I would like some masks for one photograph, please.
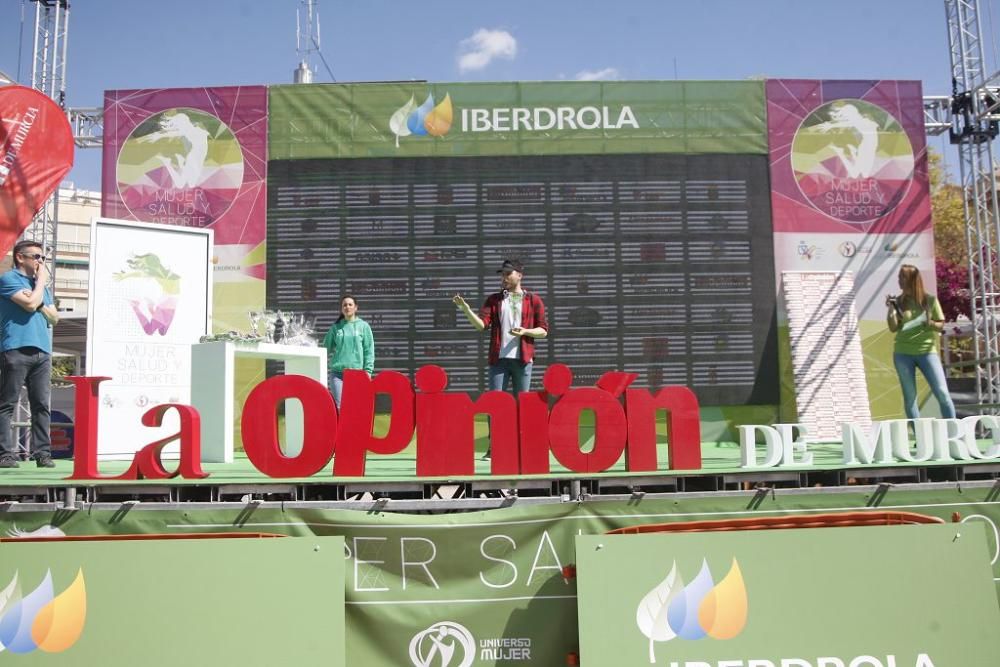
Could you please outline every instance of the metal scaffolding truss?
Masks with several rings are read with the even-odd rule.
[[[101,148],[103,144],[103,130],[104,120],[102,107],[80,107],[78,108],[69,108],[67,112],[73,133],[75,145],[79,148]]]
[[[69,7],[68,0],[32,0],[35,4],[35,25],[31,81],[31,86],[55,100],[61,107],[65,107],[65,84]]]
[[[1000,404],[1000,308],[1000,254],[997,249],[1000,238],[1000,212],[997,195],[997,163],[993,151],[993,141],[998,131],[998,102],[997,75],[987,76],[978,0],[945,0],[953,88],[950,137],[959,150],[960,175],[965,211],[975,357],[977,373],[978,400],[984,411],[996,412]]]
[[[949,131],[952,127],[951,118],[951,110],[952,98],[949,96],[923,96],[925,133],[932,136],[937,136]]]
[[[31,87],[43,93],[65,108],[66,88],[66,58],[68,38],[69,0],[32,0],[35,4],[35,23],[31,80]],[[58,196],[53,196],[45,204],[21,237],[38,241],[54,260],[50,264],[50,284],[54,284],[55,270],[56,233],[58,214]]]

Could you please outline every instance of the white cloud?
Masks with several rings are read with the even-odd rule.
[[[517,40],[508,32],[504,30],[491,30],[480,28],[472,36],[461,41],[459,46],[460,50],[458,65],[461,72],[473,71],[483,69],[496,59],[513,60],[517,53]]]
[[[609,80],[615,80],[619,79],[620,73],[615,67],[608,67],[600,70],[585,70],[578,72],[575,76],[575,80],[586,81]]]

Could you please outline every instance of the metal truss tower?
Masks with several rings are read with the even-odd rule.
[[[69,0],[32,0],[35,5],[35,24],[31,78],[31,87],[47,95],[65,109],[66,87],[66,72],[69,12]],[[21,237],[39,241],[52,260],[50,264],[50,284],[54,284],[55,270],[56,234],[58,214],[58,189],[35,217]]]
[[[970,293],[979,402],[984,412],[996,413],[1000,407],[1000,247],[1000,210],[997,191],[998,163],[993,154],[993,142],[1000,126],[1000,72],[987,76],[978,0],[945,0],[952,76],[951,120],[950,139],[958,148],[966,223],[966,236],[969,259]]]

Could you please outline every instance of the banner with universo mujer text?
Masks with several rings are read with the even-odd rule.
[[[682,495],[677,498],[516,506],[509,509],[430,516],[394,514],[378,502],[371,511],[311,509],[269,502],[251,511],[242,503],[231,509],[154,510],[145,502],[130,511],[94,509],[86,512],[30,512],[17,510],[0,513],[0,534],[48,537],[137,533],[177,534],[182,533],[265,532],[301,536],[344,536],[345,602],[331,600],[328,618],[334,621],[345,603],[347,664],[413,666],[566,665],[567,654],[580,651],[578,587],[574,565],[579,563],[578,535],[601,535],[612,529],[642,524],[826,513],[840,511],[908,511],[962,522],[954,551],[965,550],[965,534],[987,544],[980,561],[983,571],[991,559],[996,578],[1000,503],[990,499],[989,487],[892,488],[873,509],[870,487],[851,492],[785,493],[782,488],[754,503],[750,492],[711,497]],[[748,633],[768,618],[759,612],[768,604],[760,596],[775,597],[775,590],[759,584],[748,568],[747,575],[751,614]],[[621,624],[620,640],[644,656],[651,640],[630,618],[608,617],[609,622]],[[673,562],[665,557],[617,577],[659,581]],[[834,595],[826,601],[847,618],[862,600],[844,597],[838,607]],[[963,565],[961,559],[933,559],[942,577]],[[669,665],[672,646],[656,643],[657,664]],[[632,619],[649,588],[636,587],[631,599]],[[883,653],[880,663],[856,661],[855,665],[913,667],[914,661],[887,663]],[[687,582],[701,561],[688,559],[679,563]],[[861,563],[873,560],[870,550],[855,550],[852,558]],[[913,552],[911,561],[930,561],[935,555]],[[829,636],[831,648],[855,640]],[[264,578],[280,580],[290,573],[270,572]],[[962,662],[962,666],[996,664],[989,662]],[[845,528],[822,528],[835,534]],[[961,604],[950,598],[940,604]]]

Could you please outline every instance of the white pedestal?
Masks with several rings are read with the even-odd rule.
[[[201,415],[202,462],[233,462],[235,411],[234,372],[236,358],[253,358],[284,361],[286,374],[306,375],[327,387],[327,350],[321,347],[290,346],[267,343],[210,342],[193,345],[191,349],[191,402]],[[296,456],[302,449],[304,421],[301,405],[298,401],[287,401],[285,413],[285,453],[289,456]]]

